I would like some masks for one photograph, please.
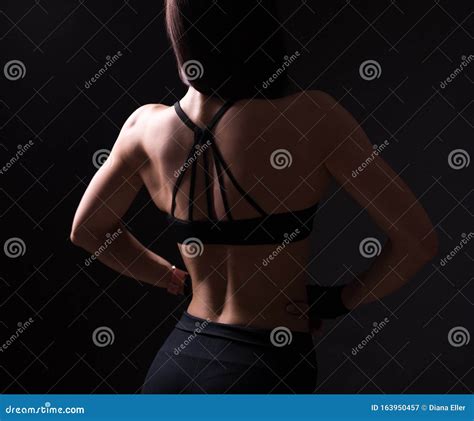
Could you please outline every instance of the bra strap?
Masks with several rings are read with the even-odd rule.
[[[224,215],[228,217],[228,220],[233,220],[230,208],[227,197],[227,193],[225,185],[224,178],[222,172],[222,167],[217,155],[218,155],[217,146],[212,142],[213,161],[217,176],[222,200],[224,207],[226,215]]]
[[[207,128],[202,128],[195,124],[184,111],[181,106],[179,101],[175,102],[174,108],[178,116],[183,122],[187,126],[192,130],[195,131],[196,129],[212,131],[222,117],[229,108],[233,105],[234,101],[228,99],[216,113],[213,117],[211,121],[206,127]]]
[[[217,112],[214,116],[211,121],[207,127],[207,130],[212,131],[222,117],[229,108],[233,105],[234,101],[232,100],[227,100]]]
[[[187,169],[188,168],[183,165],[179,170],[180,171],[173,189],[172,195],[171,214],[173,217],[175,216],[176,200],[177,193],[183,180],[185,173]],[[194,141],[193,146],[190,150],[186,159],[185,162],[186,164],[191,159],[194,153],[195,147],[194,147],[196,140],[196,136]]]
[[[180,102],[178,101],[174,103],[174,108],[178,117],[182,120],[184,124],[194,131],[199,128],[188,116],[181,107]]]
[[[227,196],[227,192],[224,181],[223,172],[225,172],[230,179],[232,183],[244,199],[262,216],[267,216],[267,214],[252,197],[249,193],[244,190],[237,181],[230,170],[214,140],[214,135],[212,131],[225,113],[233,104],[234,100],[227,100],[214,116],[209,124],[204,128],[198,127],[188,116],[181,107],[179,100],[174,104],[174,108],[178,116],[186,126],[194,131],[194,141],[185,163],[191,160],[196,150],[197,146],[202,147],[205,142],[210,141],[213,155],[213,162],[217,175],[222,200],[228,220],[233,220]],[[211,181],[209,171],[209,162],[206,149],[202,152],[205,173],[204,175],[208,213],[211,219],[215,219],[215,213],[212,206],[211,185]],[[193,212],[196,178],[197,164],[198,158],[192,160],[191,171],[190,188],[188,202],[188,219],[193,221]],[[184,174],[189,166],[182,168],[174,187],[172,197],[171,215],[174,217],[176,205],[176,196],[183,179]]]
[[[215,153],[215,156],[222,166],[224,170],[235,187],[239,192],[244,199],[258,212],[259,212],[261,216],[267,216],[267,214],[258,204],[252,197],[251,195],[242,188],[233,175],[221,154],[217,146],[213,144]]]
[[[211,220],[217,219],[216,218],[212,201],[212,183],[211,176],[209,172],[209,160],[207,148],[211,148],[214,143],[214,139],[213,135],[210,131],[206,131],[204,135],[201,144],[202,148],[206,147],[202,154],[203,158],[205,189],[206,198],[207,204],[208,215]],[[211,146],[207,145],[208,140],[211,144]]]

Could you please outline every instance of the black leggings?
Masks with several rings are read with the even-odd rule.
[[[298,393],[313,393],[316,387],[317,367],[314,347],[310,333],[295,332],[281,326],[272,330],[210,322],[184,312],[182,317],[157,354],[149,370],[141,393]]]

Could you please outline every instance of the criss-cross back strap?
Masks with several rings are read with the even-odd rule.
[[[191,174],[188,204],[188,219],[193,221],[193,214],[197,164],[199,156],[203,155],[204,174],[206,197],[209,218],[212,220],[216,219],[214,210],[212,205],[211,180],[209,169],[209,163],[208,150],[212,149],[213,161],[217,176],[222,200],[226,215],[229,220],[233,220],[227,196],[227,191],[224,180],[224,172],[228,176],[234,186],[248,203],[262,216],[266,216],[266,213],[249,194],[239,184],[231,172],[215,142],[213,130],[226,111],[232,106],[233,101],[227,101],[218,111],[214,116],[209,124],[204,128],[199,127],[191,120],[181,107],[179,101],[174,104],[174,108],[178,116],[188,128],[194,131],[194,141],[186,160],[180,170],[175,184],[173,189],[172,198],[171,215],[174,217],[176,206],[176,197],[183,179],[185,173],[189,167]]]

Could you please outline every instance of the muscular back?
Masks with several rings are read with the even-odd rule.
[[[324,131],[318,129],[317,123],[326,116],[315,95],[300,94],[275,100],[241,100],[229,109],[214,130],[216,142],[236,179],[268,213],[281,213],[306,208],[319,201],[329,182],[329,175],[324,165]],[[289,300],[305,300],[305,282],[309,279],[305,269],[308,257],[309,240],[298,241],[298,233],[288,233],[288,240],[284,244],[232,246],[194,243],[198,250],[190,250],[194,246],[180,247],[184,261],[193,281],[193,299],[189,310],[192,314],[225,323],[249,324],[268,327],[277,323],[299,330],[307,330],[303,320],[288,315],[285,308]],[[157,207],[170,214],[172,191],[177,172],[186,160],[193,141],[193,132],[178,119],[173,107],[152,106],[146,111],[147,127],[143,150],[149,161],[139,172]],[[234,220],[259,216],[226,179],[227,195]],[[180,104],[195,123],[204,126],[220,106],[220,102],[210,101],[200,109],[184,99]],[[204,187],[204,170],[201,164],[197,171],[194,219],[207,219],[207,211]],[[177,194],[176,217],[186,220],[190,175],[185,174],[181,192]],[[216,175],[211,173],[213,204],[217,218],[223,218],[225,214]]]
[[[363,130],[348,112],[329,96],[319,91],[312,91],[274,100],[241,100],[234,104],[224,115],[215,128],[215,142],[233,174],[245,191],[249,192],[267,214],[276,214],[308,208],[320,200],[332,177],[363,208],[390,240],[361,282],[353,282],[346,290],[346,302],[351,308],[389,294],[401,286],[435,254],[437,245],[436,234],[426,213],[406,184],[374,150]],[[289,240],[283,244],[255,245],[198,244],[197,252],[181,245],[180,249],[193,283],[193,299],[188,310],[191,314],[218,322],[268,327],[283,325],[294,330],[304,331],[308,329],[305,321],[286,312],[286,303],[306,299],[304,284],[308,281],[309,240],[288,233]],[[82,199],[75,216],[71,236],[72,240],[90,251],[95,250],[105,235],[121,226],[121,219],[143,185],[147,188],[157,207],[170,214],[176,174],[184,163],[193,144],[193,133],[177,116],[173,108],[160,105],[146,105],[134,112],[126,122],[111,152],[110,161],[95,174]],[[166,287],[171,264],[146,248],[123,226],[123,233],[100,257],[101,261],[121,273],[154,285]],[[207,98],[190,89],[180,104],[192,121],[202,127],[208,124],[223,102]],[[234,219],[247,219],[257,216],[256,211],[227,180],[226,187],[228,200]],[[194,219],[207,220],[207,204],[204,186],[204,170],[201,165],[197,171],[194,213]],[[175,217],[186,221],[190,178],[187,172],[176,201]],[[223,218],[225,213],[215,174],[211,174],[212,208],[217,218]],[[366,162],[364,170],[353,177],[352,172]]]

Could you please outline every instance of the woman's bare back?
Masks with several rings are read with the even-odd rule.
[[[229,109],[215,129],[215,142],[240,185],[257,201],[267,214],[277,214],[308,208],[322,198],[332,177],[363,209],[390,240],[362,279],[355,280],[344,288],[341,296],[345,306],[350,308],[379,299],[398,289],[436,254],[437,236],[425,211],[407,185],[379,155],[356,120],[330,96],[317,90],[274,100],[241,100]],[[133,113],[124,125],[112,150],[108,164],[102,166],[92,179],[76,212],[71,233],[72,241],[93,253],[107,234],[120,228],[123,233],[98,259],[115,270],[138,280],[167,288],[173,265],[148,249],[123,226],[121,219],[134,200],[141,187],[145,185],[158,208],[170,214],[173,185],[193,145],[193,133],[177,116],[173,108],[154,104],[141,107]],[[190,314],[218,322],[266,327],[282,325],[297,331],[308,331],[307,322],[286,312],[286,304],[307,298],[304,285],[310,276],[307,272],[310,250],[309,239],[300,240],[289,231],[286,244],[250,245],[203,244],[197,254],[181,247],[183,258],[193,282],[193,299],[189,308]],[[207,97],[191,88],[181,102],[183,109],[195,123],[201,126],[207,125],[223,103]],[[227,180],[226,189],[234,220],[257,217],[256,211]],[[194,219],[207,220],[207,206],[203,169],[200,165],[197,172]],[[181,189],[176,198],[175,218],[187,220],[189,174],[185,174]],[[223,218],[225,211],[214,174],[211,203],[217,218]],[[353,172],[365,162],[371,162],[354,177]],[[316,215],[315,224],[321,223]]]
[[[268,213],[282,213],[307,208],[319,201],[328,185],[330,177],[324,166],[324,132],[318,130],[317,122],[324,119],[324,110],[317,101],[317,93],[295,95],[275,100],[242,100],[233,105],[225,114],[214,130],[217,145],[237,180]],[[310,279],[306,269],[310,251],[309,239],[298,241],[298,232],[289,233],[286,242],[266,245],[246,245],[204,244],[198,239],[180,248],[185,263],[193,281],[193,298],[188,310],[191,314],[218,322],[268,327],[283,325],[295,330],[307,331],[307,321],[287,313],[286,306],[291,301],[306,301],[305,283]],[[144,150],[149,160],[141,171],[142,178],[157,207],[170,214],[173,186],[193,144],[193,133],[177,116],[173,107],[151,106],[147,111],[147,131],[144,140]],[[184,97],[180,105],[196,124],[205,126],[222,104],[222,101],[209,100],[204,105],[194,98]],[[234,220],[259,216],[226,179],[227,194]],[[198,164],[194,209],[194,219],[208,219],[204,179],[204,168]],[[188,173],[183,179],[182,192],[177,194],[176,217],[186,220],[190,178]],[[220,194],[216,174],[211,174],[213,204],[217,218],[224,218],[225,211]]]

